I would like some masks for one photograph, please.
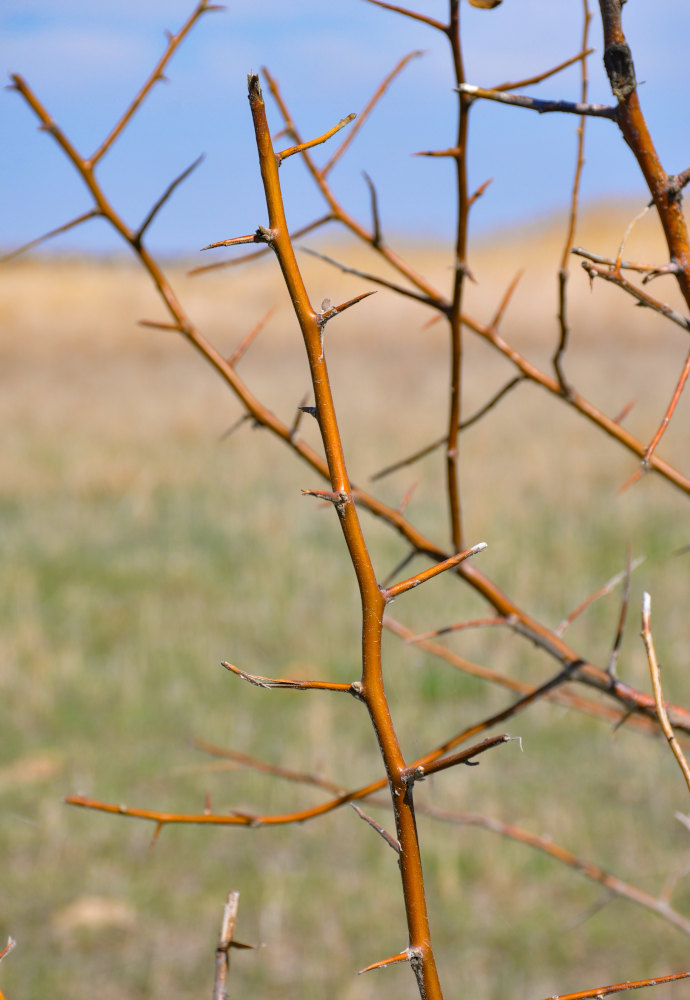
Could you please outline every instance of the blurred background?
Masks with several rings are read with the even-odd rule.
[[[262,220],[261,199],[246,101],[246,75],[266,65],[279,82],[289,108],[306,138],[320,134],[349,112],[360,112],[381,80],[407,52],[422,50],[397,80],[332,176],[335,191],[356,214],[368,215],[369,194],[360,172],[365,169],[381,191],[380,206],[385,233],[446,240],[452,235],[451,163],[412,157],[413,152],[453,145],[455,108],[446,40],[436,30],[358,0],[240,3],[230,0],[225,11],[205,16],[168,66],[168,83],[159,85],[98,170],[105,188],[134,226],[169,182],[203,152],[205,163],[175,195],[174,207],[160,215],[148,236],[156,252],[192,254],[211,241],[250,231]],[[186,0],[106,0],[96,5],[83,0],[5,0],[0,11],[0,67],[23,75],[84,156],[96,149],[164,48],[164,30],[177,31],[193,8]],[[485,104],[472,115],[471,188],[492,177],[494,181],[472,215],[473,232],[532,219],[562,206],[572,180],[576,119]],[[492,12],[461,6],[468,80],[484,87],[522,79],[561,63],[580,51],[582,3],[532,0],[527,4],[507,1]],[[81,184],[54,143],[36,131],[34,119],[15,94],[2,98],[3,141],[0,160],[5,196],[0,207],[0,242],[10,248],[90,208]],[[633,51],[643,106],[662,159],[671,173],[687,167],[686,131],[671,105],[684,86],[685,46],[690,29],[690,10],[685,0],[665,0],[654,17],[642,2],[626,4],[625,27]],[[638,169],[609,122],[594,120],[589,123],[584,198],[646,197]],[[323,209],[299,163],[286,193],[291,224],[297,228]],[[60,248],[110,252],[118,247],[102,223],[93,222],[61,238]],[[591,101],[610,104],[610,90],[603,71],[598,6],[592,2]],[[575,65],[532,91],[538,96],[577,100],[580,68]],[[443,20],[445,0],[423,0],[416,9]]]
[[[233,955],[230,995],[301,999],[415,997],[414,980],[405,966],[358,978],[355,971],[406,945],[396,858],[351,809],[303,825],[250,830],[167,827],[152,848],[152,828],[137,821],[68,809],[61,797],[74,792],[153,810],[283,812],[323,801],[324,792],[260,775],[201,752],[201,739],[351,787],[381,775],[370,723],[354,701],[324,694],[264,691],[244,685],[218,665],[225,658],[254,673],[352,681],[359,668],[358,600],[335,517],[299,492],[322,485],[283,445],[246,423],[224,436],[243,414],[237,400],[180,337],[136,324],[166,317],[149,281],[101,222],[94,221],[0,268],[0,689],[4,710],[0,749],[0,943],[11,933],[19,945],[0,967],[0,985],[8,1000],[44,995],[115,1000],[211,995],[216,937],[227,890],[241,890],[237,938],[265,947]],[[369,204],[362,168],[377,182],[385,239],[445,294],[453,277],[450,243],[455,206],[449,165],[409,155],[452,143],[454,108],[447,55],[433,31],[361,2],[236,4],[204,17],[172,60],[167,75],[98,170],[115,205],[135,226],[169,182],[203,150],[207,158],[157,218],[149,236],[190,316],[226,357],[270,306],[277,308],[238,369],[252,391],[289,425],[309,388],[302,344],[272,258],[191,277],[201,245],[255,229],[265,218],[246,97],[246,72],[268,64],[306,137],[363,107],[378,83],[406,51],[425,49],[397,79],[331,178],[346,208],[368,224]],[[668,699],[688,704],[687,563],[688,523],[683,493],[653,475],[619,495],[637,462],[560,401],[525,383],[460,438],[467,542],[487,541],[480,566],[524,608],[553,628],[625,564],[627,548],[646,561],[635,571],[618,673],[628,684],[650,690],[638,622],[642,590],[652,593],[654,630]],[[433,934],[447,996],[538,997],[687,968],[687,937],[676,927],[519,843],[420,816]],[[665,743],[544,703],[510,721],[509,732],[523,739],[486,755],[478,768],[449,770],[417,787],[419,804],[483,814],[541,834],[690,914],[687,830],[673,815],[687,811],[687,791]],[[565,239],[577,120],[485,105],[471,111],[471,185],[495,179],[473,210],[467,313],[486,323],[516,270],[525,271],[501,327],[505,339],[548,373],[558,334],[556,274]],[[414,486],[406,514],[437,543],[448,544],[441,451],[372,485],[371,474],[443,434],[447,391],[448,334],[425,307],[382,290],[328,327],[326,349],[351,476],[395,507]],[[25,77],[82,152],[95,150],[164,49],[163,29],[178,30],[192,4],[5,1],[0,14],[2,63]],[[625,427],[646,443],[657,429],[687,352],[687,332],[585,276],[573,259],[569,284],[571,336],[565,371],[576,388],[611,417],[626,410]],[[91,207],[82,185],[16,93],[3,92],[1,241],[7,251]],[[398,734],[409,758],[510,703],[514,697],[386,634],[386,672]],[[581,5],[507,1],[493,12],[462,7],[469,80],[488,85],[531,74],[576,53],[581,39]],[[688,167],[681,76],[690,17],[686,3],[667,1],[662,12],[631,2],[625,11],[645,112],[668,170]],[[612,123],[588,123],[583,210],[574,242],[610,256],[649,197]],[[505,629],[462,630],[441,640],[455,653],[521,681],[538,684],[556,671],[553,661]],[[488,614],[483,602],[445,576],[396,601],[390,614],[416,633]],[[620,588],[577,617],[564,636],[580,654],[606,665],[620,612]],[[469,416],[515,373],[505,358],[467,334],[464,408]],[[374,286],[299,253],[312,300],[339,302]],[[292,225],[303,225],[325,210],[295,157],[280,170]],[[393,277],[375,254],[332,229],[304,240],[354,265]],[[407,548],[384,524],[362,518],[381,580],[399,563]],[[650,213],[631,230],[625,254],[650,263],[667,259],[657,223]],[[683,399],[659,453],[684,471],[690,444],[688,404]],[[607,102],[596,9],[592,29],[591,100]],[[537,96],[577,97],[576,68],[534,89]],[[670,278],[651,291],[682,310]],[[304,420],[299,432],[319,449],[315,426]],[[689,995],[682,982],[663,990],[673,1000]],[[418,8],[443,18],[441,0]]]

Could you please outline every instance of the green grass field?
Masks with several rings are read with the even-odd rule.
[[[147,282],[128,263],[57,260],[6,265],[0,279],[1,450],[0,687],[4,711],[0,749],[1,935],[18,939],[0,972],[6,1000],[45,996],[107,1000],[210,996],[222,904],[229,889],[241,890],[238,938],[266,947],[232,955],[231,996],[273,999],[413,997],[414,980],[404,966],[358,978],[355,971],[407,945],[394,853],[348,808],[302,826],[252,830],[166,827],[152,849],[150,824],[68,808],[61,798],[73,791],[145,808],[201,812],[208,793],[215,811],[281,812],[321,801],[325,793],[225,765],[193,747],[197,737],[350,786],[380,776],[378,751],[362,706],[336,695],[258,690],[220,668],[224,658],[253,673],[350,681],[358,676],[358,600],[335,517],[299,490],[323,485],[280,444],[247,425],[221,440],[241,411],[217,377],[176,336],[135,327],[137,318],[162,316]],[[652,475],[618,497],[636,461],[541,389],[524,384],[461,440],[467,543],[488,542],[481,566],[523,607],[552,626],[624,565],[627,542],[648,560],[636,571],[619,672],[628,683],[650,690],[639,628],[640,593],[652,593],[654,628],[668,699],[688,704],[687,559],[673,554],[690,540],[683,495]],[[528,848],[483,831],[419,818],[435,945],[447,995],[499,1000],[542,996],[688,968],[688,941],[678,929]],[[673,887],[672,905],[690,915],[686,830],[673,816],[688,809],[687,791],[666,744],[544,703],[510,721],[507,731],[523,738],[484,757],[480,767],[449,770],[419,786],[415,796],[428,805],[481,812],[543,834],[654,894]],[[357,482],[444,432],[446,340],[440,325],[422,330],[427,313],[382,292],[329,327],[327,349],[351,474]],[[612,415],[637,399],[625,426],[649,441],[665,408],[687,349],[687,335],[603,287],[591,292],[575,266],[572,279],[573,338],[567,368],[578,389]],[[308,386],[299,338],[271,262],[192,281],[172,267],[181,295],[210,339],[229,354],[261,313],[276,302],[280,308],[240,366],[251,389],[288,423]],[[408,758],[510,702],[512,698],[387,635],[385,666],[394,718]],[[487,320],[517,261],[528,268],[502,332],[533,360],[546,367],[556,338],[555,233],[547,229],[476,253],[467,312]],[[457,653],[521,679],[539,682],[556,670],[544,654],[505,630],[483,628],[443,639]],[[420,631],[488,613],[482,602],[455,580],[441,578],[395,602],[394,617]],[[447,543],[440,453],[381,482],[382,498],[395,505],[419,477],[407,515],[436,541]],[[574,647],[603,666],[615,634],[620,590],[592,606],[566,633]],[[467,338],[466,412],[482,404],[512,371],[484,345]],[[406,554],[403,544],[383,525],[362,515],[380,579]],[[363,283],[310,262],[307,268],[314,301],[357,294]],[[690,412],[683,402],[659,451],[686,470]],[[441,257],[418,249],[419,262],[444,284],[450,273]],[[581,241],[608,252],[592,213]],[[663,988],[669,1000],[690,996],[684,983]],[[300,429],[317,445],[314,426]]]

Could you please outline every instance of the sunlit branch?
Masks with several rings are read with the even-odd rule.
[[[159,827],[170,824],[214,825],[255,827],[299,823],[314,819],[350,803],[367,797],[388,785],[389,778],[385,777],[360,788],[346,792],[315,807],[291,813],[267,815],[252,814],[236,810],[228,814],[218,814],[207,811],[200,813],[175,813],[129,807],[125,805],[101,802],[82,795],[70,795],[64,800],[69,804],[98,811],[154,822]],[[581,661],[574,661],[543,684],[531,690],[506,708],[465,729],[411,763],[408,768],[426,767],[469,739],[510,718],[536,701],[556,690],[571,677],[576,669],[581,665]]]
[[[662,227],[671,262],[677,266],[676,279],[687,306],[690,310],[690,241],[687,222],[679,194],[678,179],[670,176],[660,159],[641,108],[633,58],[623,28],[621,3],[610,0],[600,0],[604,48],[604,63],[612,93],[617,101],[617,122],[620,132],[636,159],[646,183]]]
[[[340,222],[353,234],[368,245],[373,247],[373,236],[347,212],[336,198],[327,183],[327,179],[311,158],[308,150],[303,155],[303,160],[313,179],[335,219]],[[430,282],[416,271],[387,245],[381,243],[375,250],[396,270],[432,301],[440,303],[443,298]],[[297,143],[302,140],[280,91],[277,82],[264,66],[262,72],[269,85],[270,90],[288,130]]]
[[[270,249],[266,247],[262,249],[244,256],[197,267],[189,270],[188,275],[193,276],[213,270],[222,268],[233,267],[266,256]],[[311,223],[295,231],[291,236],[293,240],[319,228],[327,223],[335,220],[335,216],[329,213]]]
[[[357,117],[355,113],[351,113],[342,119],[334,126],[325,133],[314,139],[300,143],[275,154],[279,163],[293,155],[297,154],[321,144],[327,141],[333,136]]]
[[[222,241],[215,242],[201,248],[202,251],[210,249],[253,243],[261,243],[270,245],[272,243],[274,234],[270,229],[261,226],[253,233],[241,236]]]
[[[466,559],[484,550],[487,546],[485,542],[480,542],[468,549],[451,557],[408,579],[392,585],[382,591],[384,598],[388,602],[440,574],[456,567]]]
[[[358,295],[337,306],[329,306],[323,309],[319,315],[319,320],[322,326],[329,321],[348,309],[362,301],[371,295],[376,294],[376,290],[372,290]]]
[[[683,972],[665,976],[635,981],[628,981],[612,985],[602,986],[591,989],[565,994],[553,994],[543,1000],[597,1000],[613,994],[659,985],[684,979],[690,977],[690,972]]]
[[[137,251],[172,316],[192,343],[206,358],[232,388],[257,423],[270,429],[290,445],[318,474],[328,477],[328,471],[323,459],[304,442],[290,437],[289,429],[253,396],[234,371],[205,339],[187,316],[164,275],[152,257],[141,246]],[[459,575],[488,600],[500,614],[518,616],[523,625],[524,634],[562,662],[568,663],[577,655],[549,630],[514,605],[496,585],[468,563],[458,568]],[[108,203],[96,181],[70,142],[53,121],[30,89],[20,77],[14,76],[15,86],[76,167],[104,215],[122,237],[131,243],[132,233]],[[400,514],[360,488],[353,488],[354,499],[388,522],[419,551],[439,560],[448,557]],[[648,714],[653,710],[653,702],[640,692],[621,684],[611,685],[609,676],[588,663],[581,673],[582,680],[608,693],[628,708]],[[546,376],[505,343],[496,333],[465,316],[463,322],[505,355],[528,377],[562,398],[557,382]],[[644,454],[644,446],[581,397],[574,395],[567,402],[640,457]],[[690,482],[676,470],[654,455],[649,464],[681,489],[690,492]],[[676,707],[674,725],[690,729],[690,720],[687,713]],[[451,306],[439,298],[426,303],[442,310]],[[426,287],[424,281],[408,275],[420,287]],[[396,259],[386,252],[386,259]]]
[[[457,765],[462,764],[473,766],[479,763],[474,761],[475,757],[499,745],[509,742],[512,738],[505,734],[490,737],[471,747],[450,756],[441,758],[426,765],[420,765],[409,767],[403,773],[403,779],[408,786],[433,774]]]
[[[351,684],[341,684],[328,682],[274,678],[265,677],[248,673],[223,660],[222,666],[242,679],[255,686],[267,689],[318,690],[323,690],[347,693],[356,697],[361,698],[361,686],[358,681]]]
[[[650,911],[675,926],[684,933],[690,935],[690,920],[671,906],[668,892],[656,897],[622,880],[556,843],[549,837],[538,835],[515,825],[480,813],[443,809],[421,801],[415,805],[416,812],[438,821],[482,829],[538,850],[605,888],[609,893],[626,899]],[[333,794],[346,794],[345,788],[323,777],[292,771],[236,751],[230,750],[202,741],[195,741],[196,746],[215,756],[228,759],[236,764],[289,781],[319,787]],[[389,809],[391,804],[387,798],[372,795],[367,798],[368,806]],[[350,803],[360,816],[380,833],[380,827],[357,806]]]
[[[411,949],[408,949],[395,955],[371,964],[363,969],[359,970],[358,975],[388,967],[392,965],[411,961]],[[374,2],[374,0],[368,0],[368,2]]]

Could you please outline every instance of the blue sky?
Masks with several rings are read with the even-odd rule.
[[[416,150],[452,145],[455,106],[447,46],[438,32],[358,0],[229,0],[225,12],[206,14],[168,66],[168,82],[159,86],[98,170],[107,193],[134,226],[169,182],[203,151],[207,159],[172,199],[149,233],[154,250],[193,256],[205,243],[252,231],[265,220],[246,96],[246,74],[266,64],[279,81],[297,124],[305,136],[319,135],[347,113],[360,110],[378,83],[406,51],[425,49],[394,84],[332,176],[332,185],[350,211],[368,220],[368,194],[360,173],[366,169],[379,188],[384,233],[448,239],[455,206],[449,162],[411,157]],[[94,151],[164,49],[164,29],[177,30],[195,5],[190,0],[3,0],[0,10],[0,64],[5,72],[20,72],[83,154]],[[473,107],[469,156],[472,187],[492,176],[495,181],[473,211],[474,232],[533,219],[566,205],[573,169],[577,118],[546,115],[484,103]],[[51,138],[37,131],[34,116],[16,93],[0,91],[2,203],[0,207],[0,244],[8,249],[91,208],[88,194]],[[461,5],[468,79],[485,86],[530,75],[576,54],[581,32],[581,0],[504,0],[503,6],[487,12]],[[642,102],[665,167],[673,173],[690,166],[690,117],[684,97],[690,20],[689,0],[632,0],[625,7],[625,25],[635,60]],[[584,193],[587,198],[631,196],[645,204],[645,192],[637,167],[611,121],[590,120]],[[323,204],[297,159],[286,162],[282,174],[290,223],[294,228],[323,213]],[[55,241],[50,248],[107,252],[120,249],[104,224],[95,220]],[[593,0],[592,44],[598,49],[591,61],[591,101],[611,102],[602,67],[598,4]],[[579,73],[575,67],[530,91],[536,96],[576,99]],[[443,20],[447,0],[417,0],[415,8]],[[279,128],[279,116],[268,100],[271,122]]]

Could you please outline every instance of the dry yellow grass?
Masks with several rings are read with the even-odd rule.
[[[337,531],[298,491],[321,484],[274,441],[245,427],[224,443],[218,437],[241,413],[227,389],[177,335],[137,327],[138,318],[165,318],[145,277],[128,261],[55,260],[13,262],[0,273],[0,365],[2,370],[0,478],[5,546],[0,684],[11,715],[0,770],[0,792],[7,796],[1,847],[13,860],[2,927],[22,945],[2,967],[13,995],[91,996],[94,981],[105,998],[182,997],[206,988],[223,895],[231,886],[242,888],[243,938],[265,940],[270,947],[235,964],[239,993],[268,997],[397,997],[408,981],[394,971],[375,982],[350,974],[399,944],[402,925],[393,863],[370,829],[344,813],[303,829],[225,835],[204,831],[166,831],[154,854],[147,854],[148,831],[122,821],[66,811],[58,797],[76,789],[144,805],[196,808],[208,787],[216,808],[286,808],[307,793],[240,774],[197,769],[186,739],[195,734],[348,782],[371,777],[378,767],[366,721],[332,701],[238,688],[214,666],[223,655],[259,673],[349,679],[357,658],[356,600]],[[648,554],[643,586],[652,590],[669,697],[688,702],[685,563],[666,558],[687,539],[684,496],[652,476],[618,499],[615,491],[635,467],[635,461],[543,391],[523,385],[461,441],[468,540],[489,542],[482,564],[523,605],[553,623],[621,566],[628,537],[636,554]],[[447,981],[491,1000],[665,971],[683,960],[685,941],[676,931],[619,903],[569,931],[599,898],[589,886],[477,831],[442,830],[422,820],[432,914]],[[673,829],[672,810],[686,807],[665,749],[544,709],[516,724],[527,750],[517,763],[484,763],[477,773],[428,782],[420,793],[436,804],[485,810],[545,833],[652,890],[680,868],[683,832]],[[327,349],[351,472],[361,483],[380,466],[444,432],[447,344],[441,323],[424,330],[428,311],[382,291],[328,327]],[[634,305],[615,288],[589,285],[574,261],[570,284],[572,343],[566,367],[578,389],[611,414],[638,400],[625,424],[647,441],[662,414],[688,346],[686,333]],[[170,267],[175,286],[197,324],[228,355],[267,308],[280,306],[239,368],[254,392],[289,423],[308,385],[301,344],[273,260],[190,279],[179,264]],[[467,312],[486,321],[517,268],[526,271],[501,329],[508,340],[546,369],[556,340],[556,278],[563,226],[555,222],[479,243],[470,263],[479,282],[468,289]],[[410,753],[505,702],[505,698],[390,640],[387,661],[400,733]],[[394,504],[420,476],[408,514],[435,539],[446,541],[439,454],[381,483],[381,495]],[[440,581],[395,604],[395,614],[419,630],[483,612],[481,604],[452,582]],[[521,677],[544,677],[550,666],[516,639],[487,632],[455,636],[452,648]],[[507,362],[468,335],[465,386],[468,413],[513,373]],[[574,626],[572,642],[605,661],[618,613],[614,597]],[[600,207],[585,214],[577,243],[612,255],[634,210],[618,209],[607,221]],[[304,258],[312,299],[340,301],[367,288],[366,283]],[[660,452],[684,468],[689,451],[688,406],[684,400]],[[404,551],[382,526],[366,520],[366,532],[383,576]],[[436,251],[412,246],[409,257],[443,289],[449,284],[448,259]],[[620,668],[631,683],[646,683],[634,612]],[[639,260],[662,259],[650,219],[633,231],[626,254]],[[376,259],[346,245],[328,248],[334,256],[381,273]],[[676,305],[668,278],[651,289]],[[682,884],[674,900],[681,907],[689,895]]]

